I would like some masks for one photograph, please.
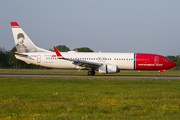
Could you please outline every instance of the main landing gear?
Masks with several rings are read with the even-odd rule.
[[[89,70],[88,73],[88,75],[95,75],[95,71],[93,70]]]

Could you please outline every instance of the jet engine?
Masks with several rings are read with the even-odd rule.
[[[114,73],[121,72],[118,70],[118,66],[116,65],[101,65],[99,68],[99,73]]]

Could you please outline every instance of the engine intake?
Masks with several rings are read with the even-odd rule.
[[[119,72],[117,65],[101,65],[99,68],[99,73],[115,73]]]

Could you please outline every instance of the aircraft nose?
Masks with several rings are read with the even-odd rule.
[[[170,63],[170,67],[173,67],[177,65],[174,61],[171,61]]]

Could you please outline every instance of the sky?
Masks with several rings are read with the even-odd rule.
[[[53,46],[61,45],[65,45],[71,49],[82,47],[88,47],[96,52],[100,51],[103,52],[148,53],[153,53],[167,56],[168,55],[180,55],[180,6],[180,0],[1,0],[0,5],[0,47],[3,47],[7,50],[11,50],[15,45],[11,29],[10,22],[17,22],[26,33],[29,36],[36,46],[46,49],[53,49]]]

